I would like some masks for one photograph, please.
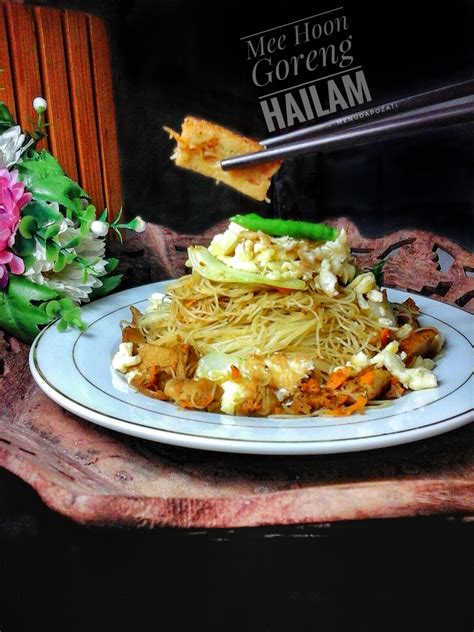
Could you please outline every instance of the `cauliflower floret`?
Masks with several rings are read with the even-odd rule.
[[[227,255],[235,250],[235,248],[239,242],[240,238],[240,233],[244,231],[245,229],[239,225],[231,221],[227,230],[221,234],[215,235],[210,244],[208,249],[214,256],[223,255]]]
[[[356,354],[352,356],[346,365],[352,367],[358,372],[367,367],[370,363],[368,355],[365,352],[361,351]]]
[[[277,352],[267,357],[257,353],[250,355],[240,367],[244,376],[251,381],[264,385],[269,385],[278,390],[283,390],[291,393],[295,391],[303,379],[308,377],[310,373],[315,368],[312,360],[302,354],[286,355],[280,352]]]
[[[277,237],[272,239],[272,241],[280,246],[285,250],[287,251],[292,249],[296,247],[300,242],[301,241],[288,236],[285,236],[281,237]]]
[[[411,325],[407,323],[401,327],[396,331],[394,332],[395,336],[398,340],[402,340],[406,338],[412,333],[413,329],[412,325]]]
[[[231,380],[227,380],[221,384],[223,391],[221,399],[221,408],[222,412],[229,415],[234,415],[236,408],[246,401],[249,396],[249,392],[244,383]]]
[[[248,231],[231,222],[227,231],[214,237],[209,247],[210,253],[223,263],[238,270],[264,275],[271,280],[301,279],[310,283],[329,296],[338,295],[337,284],[339,279],[345,284],[354,279],[355,269],[347,241],[347,234],[343,228],[336,239],[318,245],[308,240],[300,240],[289,237],[273,237],[261,232]]]
[[[120,342],[119,349],[114,356],[112,360],[112,368],[122,373],[126,373],[130,367],[138,365],[141,361],[141,357],[138,355],[133,355],[133,343],[129,342],[121,343]]]
[[[433,341],[434,346],[435,344],[435,349],[436,353],[440,353],[442,351],[444,344],[444,337],[439,330]]]
[[[160,293],[154,293],[150,296],[148,305],[146,309],[145,308],[145,313],[150,313],[157,310],[163,301],[164,295]]]
[[[381,291],[375,289],[371,289],[367,294],[367,298],[372,301],[375,302],[379,303],[383,302],[383,295]]]
[[[338,293],[336,289],[337,279],[336,275],[331,271],[331,267],[329,259],[323,259],[321,262],[321,267],[319,275],[319,285],[321,289],[326,295],[331,296],[336,296]]]
[[[240,258],[236,255],[232,257],[228,256],[224,256],[218,257],[222,262],[231,267],[240,270],[253,273],[258,273],[259,269],[256,263],[244,258]]]
[[[375,365],[379,368],[383,366],[393,375],[399,380],[404,387],[413,390],[420,390],[437,386],[437,380],[435,374],[430,370],[424,366],[413,368],[406,368],[401,357],[397,353],[399,345],[398,341],[392,341],[380,352],[372,359],[371,364]]]
[[[355,291],[359,307],[363,310],[369,310],[370,305],[367,299],[376,304],[383,302],[383,294],[377,289],[375,277],[372,272],[366,272],[355,277],[351,282],[348,287]],[[380,311],[383,309],[381,306]]]
[[[371,272],[366,272],[355,277],[348,287],[353,290],[358,294],[366,294],[376,287],[375,275]]]
[[[415,359],[414,363],[412,364],[411,368],[421,368],[419,367],[425,368],[429,370],[432,370],[436,365],[435,361],[433,359],[429,358],[424,358],[418,355]]]

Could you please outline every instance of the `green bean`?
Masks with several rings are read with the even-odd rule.
[[[293,220],[271,219],[264,218],[254,213],[233,216],[230,221],[234,222],[247,229],[253,231],[260,231],[270,235],[279,237],[288,236],[297,239],[306,239],[316,241],[334,241],[338,235],[338,230],[328,225],[324,224]]]

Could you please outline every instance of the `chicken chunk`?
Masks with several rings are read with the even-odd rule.
[[[417,329],[419,327],[419,323],[417,319],[420,311],[419,308],[414,301],[409,297],[405,302],[400,304],[394,303],[393,305],[399,327],[400,327],[408,323],[413,329]]]
[[[344,392],[353,393],[359,393],[364,392],[369,401],[377,398],[390,386],[392,377],[388,370],[384,368],[378,368],[368,367],[355,377],[348,380],[343,386]]]
[[[436,338],[438,335],[438,331],[434,328],[426,328],[415,331],[400,343],[399,350],[406,353],[405,363],[408,367],[415,356],[428,357],[433,357],[438,351]]]
[[[196,380],[186,378],[184,379],[172,379],[167,381],[164,387],[164,394],[169,398],[173,400],[181,407],[201,410],[214,411],[219,409],[222,392],[222,388],[216,383],[204,378]]]
[[[247,383],[246,386],[247,395],[245,401],[235,407],[235,414],[240,415],[245,415],[268,416],[274,412],[279,403],[277,398],[272,388],[252,383]]]
[[[167,373],[170,378],[185,379],[193,376],[197,365],[198,357],[196,351],[192,346],[184,344],[179,344],[169,348],[157,346],[147,343],[137,344],[137,352],[143,360],[137,369],[141,372],[147,371],[150,367],[155,366],[159,367],[161,371]]]
[[[289,357],[282,353],[276,352],[269,356],[263,356],[259,354],[252,354],[247,360],[244,371],[249,379],[265,386],[270,386],[277,390],[281,390],[291,393],[296,390],[303,379],[307,378],[314,368],[313,362],[301,354],[295,354]]]

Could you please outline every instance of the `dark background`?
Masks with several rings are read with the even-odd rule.
[[[126,211],[181,230],[193,233],[237,212],[274,213],[315,220],[344,215],[352,218],[367,235],[378,235],[399,228],[420,227],[444,234],[468,247],[472,246],[472,222],[474,202],[472,182],[474,160],[472,123],[393,140],[286,162],[274,180],[284,196],[271,192],[272,206],[255,202],[222,185],[176,167],[169,159],[174,144],[162,130],[164,124],[179,130],[185,114],[198,115],[259,139],[268,135],[258,100],[259,91],[252,83],[243,36],[342,6],[340,2],[257,2],[253,0],[229,0],[217,2],[132,0],[49,0],[44,3],[102,14],[108,23],[111,40]],[[395,3],[344,2],[356,63],[363,67],[374,103],[382,103],[474,77],[474,1],[462,0],[439,6],[427,1],[411,2],[400,0]],[[324,41],[338,43],[342,37],[337,36]]]

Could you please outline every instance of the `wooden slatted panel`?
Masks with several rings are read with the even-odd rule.
[[[52,8],[34,7],[34,13],[38,42],[39,57],[44,88],[44,96],[48,103],[48,113],[50,125],[48,129],[48,139],[51,152],[57,157],[66,173],[74,180],[78,179],[75,150],[75,140],[72,125],[72,119],[66,62],[64,52],[64,44],[62,28],[61,11]]]
[[[40,148],[48,146],[68,174],[79,182],[91,197],[99,212],[106,206],[114,217],[120,208],[122,201],[120,168],[108,36],[104,22],[100,18],[72,11],[64,11],[47,7],[26,7],[20,3],[0,1],[0,68],[6,69],[0,75],[0,83],[5,89],[0,92],[0,100],[6,102],[18,122],[27,130],[33,129],[36,115],[32,107],[33,97],[41,95],[47,99],[48,139],[40,144]]]
[[[30,130],[34,128],[35,113],[32,104],[34,97],[42,95],[42,90],[40,70],[37,48],[35,28],[32,9],[18,3],[8,3],[5,7],[13,82],[15,87],[15,96],[17,120],[24,130]],[[42,140],[38,147],[40,149],[47,146],[47,140]]]
[[[76,142],[76,152],[80,184],[90,196],[99,213],[105,205],[102,181],[102,172],[98,144],[98,135],[89,47],[87,15],[65,10],[63,20],[70,91]]]
[[[105,196],[105,203],[111,213],[110,217],[115,217],[120,209],[122,204],[121,181],[115,110],[113,92],[110,54],[107,30],[103,20],[95,16],[88,16],[90,41],[91,45],[91,54],[99,139],[99,148],[102,167],[102,174]]]
[[[0,68],[4,70],[0,74],[0,101],[4,102],[8,107],[13,117],[16,118],[16,112],[15,99],[10,62],[11,64],[6,25],[5,6],[0,3]]]

